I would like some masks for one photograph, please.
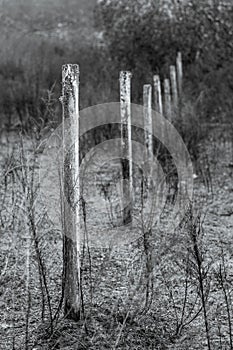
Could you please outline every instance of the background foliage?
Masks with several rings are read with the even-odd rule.
[[[169,71],[169,65],[174,63],[177,51],[182,51],[186,83],[186,90],[190,97],[202,102],[203,113],[208,120],[220,111],[229,114],[232,106],[231,98],[232,90],[232,54],[233,44],[232,40],[233,26],[232,18],[233,14],[233,4],[218,0],[214,1],[203,0],[199,1],[146,1],[137,0],[115,1],[104,0],[99,2],[96,11],[96,19],[97,27],[103,31],[111,59],[118,69],[127,67],[132,70],[138,83],[136,88],[138,97],[140,95],[141,81],[151,81],[152,73],[159,73],[166,77]]]
[[[184,98],[190,102],[203,121],[210,121],[217,118],[223,121],[229,120],[232,108],[232,84],[233,61],[232,57],[233,5],[220,0],[210,1],[204,0],[196,1],[134,0],[116,1],[107,0],[99,1],[94,8],[94,1],[78,2],[71,0],[64,6],[63,2],[43,1],[36,3],[23,0],[19,2],[1,2],[1,39],[0,80],[2,88],[0,99],[0,113],[6,117],[2,119],[7,126],[21,124],[25,126],[31,121],[45,123],[52,120],[59,121],[60,115],[60,107],[57,101],[60,94],[61,65],[68,62],[81,64],[81,108],[100,103],[119,100],[118,79],[120,69],[128,69],[133,72],[132,91],[133,102],[142,103],[142,87],[144,83],[151,83],[153,74],[158,72],[164,79],[168,74],[170,64],[174,64],[177,51],[181,51],[183,56],[185,79]],[[48,91],[50,91],[49,107],[48,111]]]

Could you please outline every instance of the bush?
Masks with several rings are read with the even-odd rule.
[[[98,3],[95,11],[96,25],[103,32],[111,58],[117,69],[132,69],[135,79],[135,94],[137,99],[141,94],[142,82],[151,81],[152,73],[160,73],[162,77],[168,74],[169,65],[174,63],[177,51],[182,51],[187,90],[193,100],[203,95],[202,111],[207,120],[221,111],[227,116],[231,115],[232,101],[229,97],[232,93],[232,42],[233,24],[231,19],[233,14],[233,4],[217,0],[212,2],[206,0],[198,1],[191,0],[187,2],[172,2],[168,5],[168,1],[132,0],[121,1],[103,0]]]

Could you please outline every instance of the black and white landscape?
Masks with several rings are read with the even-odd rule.
[[[0,248],[0,349],[5,350],[105,350],[145,349],[150,350],[233,350],[233,72],[233,2],[228,0],[0,0]]]

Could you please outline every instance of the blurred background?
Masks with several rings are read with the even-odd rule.
[[[110,0],[1,0],[0,11],[0,46],[1,50],[0,61],[0,76],[1,92],[0,99],[1,127],[10,129],[20,127],[29,130],[33,127],[39,129],[48,124],[59,123],[61,116],[59,97],[61,93],[61,66],[65,63],[79,63],[81,73],[80,108],[106,102],[119,101],[119,71],[124,68],[133,72],[132,87],[132,102],[142,104],[142,88],[144,83],[152,83],[153,74],[159,73],[162,80],[169,74],[169,65],[174,64],[178,50],[182,53],[184,69],[184,110],[187,115],[189,130],[201,123],[224,123],[230,121],[233,101],[232,97],[233,79],[233,20],[233,2],[225,0],[190,0],[126,0],[122,1]],[[196,131],[195,138],[199,137],[202,132]]]

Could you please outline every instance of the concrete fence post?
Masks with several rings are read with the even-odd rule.
[[[178,105],[178,97],[177,82],[176,67],[173,65],[171,65],[170,68],[170,78],[171,82],[172,98],[173,106],[175,110],[177,109]]]
[[[122,184],[122,204],[123,216],[122,220],[124,225],[132,222],[132,198],[133,188],[132,165],[132,152],[131,129],[131,78],[132,76],[130,72],[126,71],[120,71],[120,102],[121,124],[121,141],[122,171],[122,175],[123,179]]]
[[[62,205],[63,243],[63,259],[64,269],[63,283],[64,305],[64,311],[65,317],[74,320],[80,320],[80,260],[80,190],[79,167],[79,66],[75,64],[67,64],[62,66],[62,95],[61,99],[63,112],[63,174]]]
[[[178,88],[179,98],[181,101],[182,97],[182,92],[183,76],[183,72],[182,61],[182,57],[181,52],[178,52],[176,60],[177,77]]]
[[[162,98],[161,89],[161,84],[159,75],[154,75],[153,79],[154,89],[154,99],[155,111],[161,114],[162,116],[163,112]]]
[[[145,84],[143,87],[143,100],[144,126],[145,140],[145,144],[147,152],[147,159],[149,163],[150,167],[153,161],[153,137],[152,112],[152,88],[150,84]]]
[[[166,118],[170,121],[171,121],[172,114],[171,105],[171,96],[170,87],[170,83],[169,79],[165,79],[164,82],[164,98],[165,114]]]

